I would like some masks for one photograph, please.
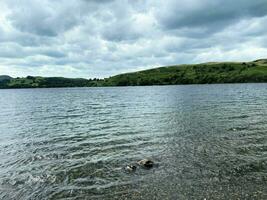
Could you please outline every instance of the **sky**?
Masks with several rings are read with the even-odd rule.
[[[123,73],[141,70],[168,65],[198,63],[216,61],[249,61],[267,57],[267,0],[151,0],[9,0],[0,0],[0,73],[18,77],[30,75],[35,76],[62,76],[66,77],[101,78]]]

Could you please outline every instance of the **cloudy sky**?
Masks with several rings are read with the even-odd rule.
[[[187,63],[195,63],[213,61],[247,61],[267,57],[267,0],[145,0],[4,0],[0,0],[0,74],[7,74],[13,76],[39,75],[48,76],[82,77],[86,78],[99,77],[106,77],[120,73],[146,69],[159,66]]]

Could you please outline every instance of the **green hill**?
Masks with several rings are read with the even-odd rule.
[[[40,77],[28,76],[25,78],[14,78],[1,84],[1,81],[0,84],[0,88],[43,88],[62,87],[83,87],[90,86],[89,84],[90,80],[79,78],[73,78],[53,77]]]
[[[37,77],[29,76],[25,78],[12,78],[8,76],[0,76],[0,88],[38,88],[61,87],[81,87],[104,86],[131,86],[154,85],[164,85],[187,84],[201,84],[224,83],[254,83],[267,82],[267,59],[262,59],[251,62],[218,62],[198,64],[188,65],[182,65],[162,67],[158,68],[130,73],[122,74],[103,79],[80,79],[57,77]]]
[[[5,75],[0,75],[0,88],[6,88],[6,86],[9,85],[7,84],[11,82],[12,78],[12,77]]]
[[[13,78],[7,75],[0,75],[0,81],[12,80],[11,79]]]
[[[200,84],[223,83],[236,83],[259,82],[267,82],[267,59],[263,59],[252,62],[242,63],[235,62],[215,63],[207,63],[191,65],[181,65],[157,68],[138,72],[130,73],[123,74],[111,77],[103,80],[103,85],[109,86],[146,85],[163,85],[186,84]]]

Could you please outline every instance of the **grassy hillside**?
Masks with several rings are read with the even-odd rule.
[[[267,82],[267,60],[257,60],[257,61],[245,63],[208,63],[192,65],[183,65],[164,67],[137,72],[124,74],[119,75],[108,78],[103,81],[103,85],[110,86],[142,85],[152,85],[187,84],[200,84],[223,83],[235,83],[258,82]]]
[[[62,87],[82,87],[95,86],[92,84],[95,84],[96,80],[90,80],[79,78],[74,79],[74,78],[53,77],[38,77],[28,76],[25,78],[14,78],[1,84],[1,81],[0,84],[0,88],[43,88]]]
[[[0,77],[0,81],[11,80],[12,78],[12,77],[5,75],[1,75]]]
[[[122,74],[103,79],[74,79],[58,77],[49,77],[51,78],[29,76],[25,78],[13,78],[6,76],[0,76],[0,88],[36,88],[59,87],[81,87],[104,86],[128,86],[151,85],[163,85],[186,84],[201,84],[224,83],[237,83],[260,82],[267,82],[267,59],[262,59],[251,62],[243,63],[234,62],[214,63],[209,63],[190,65],[182,65],[163,67],[147,70],[131,73]]]
[[[0,88],[4,88],[7,84],[8,86],[8,84],[12,79],[12,77],[5,75],[1,75],[0,78]]]

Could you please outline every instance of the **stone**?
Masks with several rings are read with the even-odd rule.
[[[130,171],[128,172],[132,172],[135,171],[137,167],[133,165],[127,165],[125,168],[125,170]]]
[[[154,166],[154,162],[151,160],[147,159],[143,159],[137,162],[140,166],[147,168],[152,168]]]

